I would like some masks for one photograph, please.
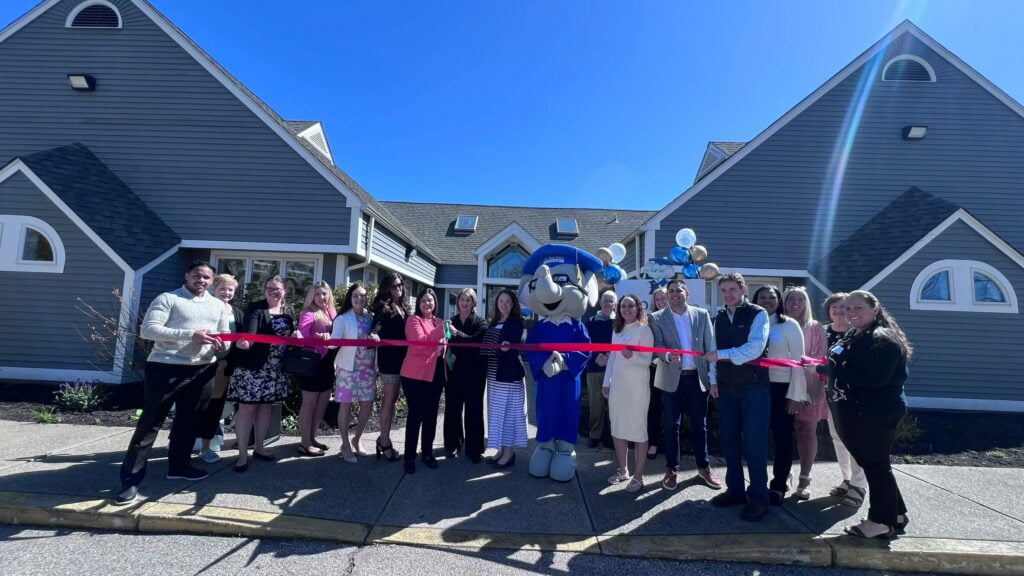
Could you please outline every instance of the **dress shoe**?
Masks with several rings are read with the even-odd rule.
[[[496,470],[508,468],[514,465],[516,461],[516,453],[513,453],[512,457],[507,460],[504,464],[500,463],[500,459],[493,462],[491,466]]]
[[[746,496],[743,494],[738,494],[727,490],[717,495],[710,500],[710,504],[716,507],[721,508],[730,507],[746,503]]]
[[[126,505],[136,500],[138,494],[138,490],[137,486],[129,486],[122,489],[122,491],[115,496],[114,503],[117,505]]]
[[[424,456],[422,459],[424,463],[428,468],[433,469],[438,469],[438,462],[436,458],[432,456]]]
[[[743,508],[740,515],[741,519],[750,522],[757,522],[763,519],[767,512],[767,504],[751,501]]]
[[[416,471],[415,460],[404,460],[404,470],[405,474],[414,474]]]

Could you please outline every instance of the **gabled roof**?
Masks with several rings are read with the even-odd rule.
[[[909,20],[905,20],[884,36],[859,56],[745,145],[693,184],[664,208],[655,214],[643,227],[647,230],[659,230],[663,219],[676,212],[680,207],[736,164],[843,81],[905,34],[910,35],[941,57],[1017,114],[1024,117],[1024,107],[1018,102],[962,60],[924,32]]]
[[[832,291],[852,291],[861,287],[960,209],[957,205],[936,197],[916,187],[911,187],[840,243],[824,258],[813,266],[809,272]]]
[[[748,142],[737,142],[715,141],[709,143],[723,152],[729,157],[736,153],[745,146]]]
[[[321,122],[318,121],[292,120],[283,120],[284,123],[291,133],[298,135],[307,129]]]
[[[746,142],[709,141],[694,181],[697,182],[712,171],[713,169],[726,160],[745,146]]]
[[[541,243],[553,241],[575,245],[593,254],[600,247],[621,241],[655,212],[648,211],[565,208],[541,208],[463,204],[435,204],[400,202],[382,202],[386,207],[410,227],[412,233],[424,240],[430,249],[445,256],[443,262],[452,263],[476,264],[477,258],[474,252],[485,242],[515,223]],[[580,233],[576,238],[556,235],[555,218],[576,218]],[[459,214],[479,216],[477,230],[469,234],[453,230],[456,218]]]
[[[165,223],[104,164],[84,145],[76,143],[20,157],[21,161],[41,180],[97,235],[132,268],[137,270],[180,243],[180,237]]]

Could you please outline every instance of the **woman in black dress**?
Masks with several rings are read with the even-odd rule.
[[[378,349],[377,356],[378,369],[383,385],[383,396],[380,417],[380,433],[376,445],[376,455],[378,460],[383,455],[388,461],[396,461],[401,458],[391,443],[390,434],[394,412],[401,384],[400,371],[408,349],[404,346],[383,346]],[[409,314],[405,304],[404,281],[399,273],[389,272],[383,276],[372,304],[373,322],[371,334],[375,334],[382,340],[404,340],[406,320]]]

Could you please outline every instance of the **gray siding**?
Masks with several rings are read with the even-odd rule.
[[[89,334],[89,318],[76,307],[78,298],[104,313],[117,317],[119,308],[111,292],[123,289],[124,272],[23,175],[17,174],[0,184],[0,214],[22,215],[39,218],[53,227],[60,237],[66,253],[64,274],[21,272],[0,272],[0,300],[12,304],[4,307],[3,329],[0,333],[0,366],[78,370],[112,370],[111,364],[102,364],[96,348],[79,334]]]
[[[991,265],[1006,276],[1020,300],[1024,295],[1024,270],[965,224],[957,222],[874,288],[873,292],[903,327],[915,348],[915,356],[910,368],[907,394],[911,396],[991,399],[1024,401],[1024,378],[1015,363],[1007,361],[1007,351],[1024,347],[1024,322],[1019,314],[926,311],[909,309],[911,285],[918,274],[928,265],[942,259],[977,260]]]
[[[359,222],[358,239],[357,238],[358,246],[358,253],[365,253],[365,250],[368,237],[369,227],[369,217],[365,215],[362,215]]]
[[[626,248],[626,255],[620,264],[620,265],[627,273],[636,270],[636,254],[637,242],[635,238],[624,244]]]
[[[326,281],[334,287],[337,264],[337,254],[322,254],[322,274],[320,280]]]
[[[413,270],[433,283],[437,266],[417,253],[415,257],[407,259],[406,254],[407,245],[399,239],[392,233],[376,224],[371,250],[373,261],[387,267],[397,267],[401,270]]]
[[[851,75],[664,220],[657,234],[657,254],[667,256],[679,228],[692,227],[700,242],[708,247],[713,262],[729,267],[807,269],[816,237],[824,248],[831,248],[912,185],[966,208],[1018,250],[1024,249],[1024,228],[1018,224],[1024,215],[1024,197],[1020,193],[1024,180],[1024,119],[933,52],[911,38],[906,51],[922,56],[936,69],[937,83],[871,82],[862,118],[850,151],[848,168],[842,181],[832,233],[815,229],[819,200],[831,190],[830,167],[836,165],[836,142],[841,142],[847,113],[856,99],[862,70]],[[928,125],[928,135],[924,140],[912,142],[900,139],[903,126]],[[785,217],[786,226],[777,225],[777,217]],[[728,226],[708,224],[728,221]]]
[[[437,269],[437,273],[435,279],[435,283],[439,285],[451,285],[476,286],[477,282],[477,266],[473,265],[452,265],[442,264]]]
[[[123,16],[123,30],[65,29],[65,17],[80,1],[70,0],[60,3],[0,44],[0,118],[4,118],[0,139],[0,163],[19,155],[82,141],[174,230],[187,239],[261,242],[272,236],[298,243],[349,244],[350,211],[343,196],[327,180],[130,2],[113,0]],[[88,93],[70,90],[66,78],[68,72],[87,72],[97,79],[97,91]],[[225,212],[233,215],[231,226],[223,226]],[[309,217],[313,205],[318,218]]]

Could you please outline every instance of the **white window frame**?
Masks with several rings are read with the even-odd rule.
[[[42,220],[34,217],[18,215],[0,215],[0,271],[15,272],[64,273],[66,254],[64,246],[59,235],[54,228]],[[54,257],[52,261],[44,262],[25,260],[22,257],[29,228],[41,234],[50,244]]]
[[[253,271],[252,260],[277,260],[283,277],[285,261],[294,260],[315,260],[313,282],[318,282],[322,279],[323,267],[323,255],[315,253],[266,252],[215,251],[211,252],[210,261],[211,265],[218,269],[220,259],[245,259],[251,262],[246,268],[246,278],[239,280],[239,284],[244,287],[250,283]]]
[[[895,80],[886,80],[885,76],[889,68],[898,61],[909,60],[913,61],[923,66],[929,74],[929,80],[926,82],[936,82],[936,75],[934,70],[930,64],[924,59],[918,56],[911,54],[902,54],[889,60],[884,67],[881,78],[885,82],[913,82],[917,83],[925,81]]]
[[[65,23],[65,28],[84,29],[123,29],[123,19],[121,13],[115,5],[106,0],[88,0],[81,3],[70,12]],[[101,5],[110,8],[117,15],[118,25],[114,27],[72,26],[73,21],[82,10],[94,5]]]
[[[1004,275],[992,266],[981,261],[946,259],[934,262],[923,269],[916,277],[911,287],[909,302],[911,310],[988,313],[1018,313],[1018,301],[1012,285]],[[949,271],[951,301],[921,300],[921,292],[926,281],[940,271]],[[981,273],[997,284],[1004,297],[1006,302],[976,302],[974,298],[973,276],[975,272]]]

